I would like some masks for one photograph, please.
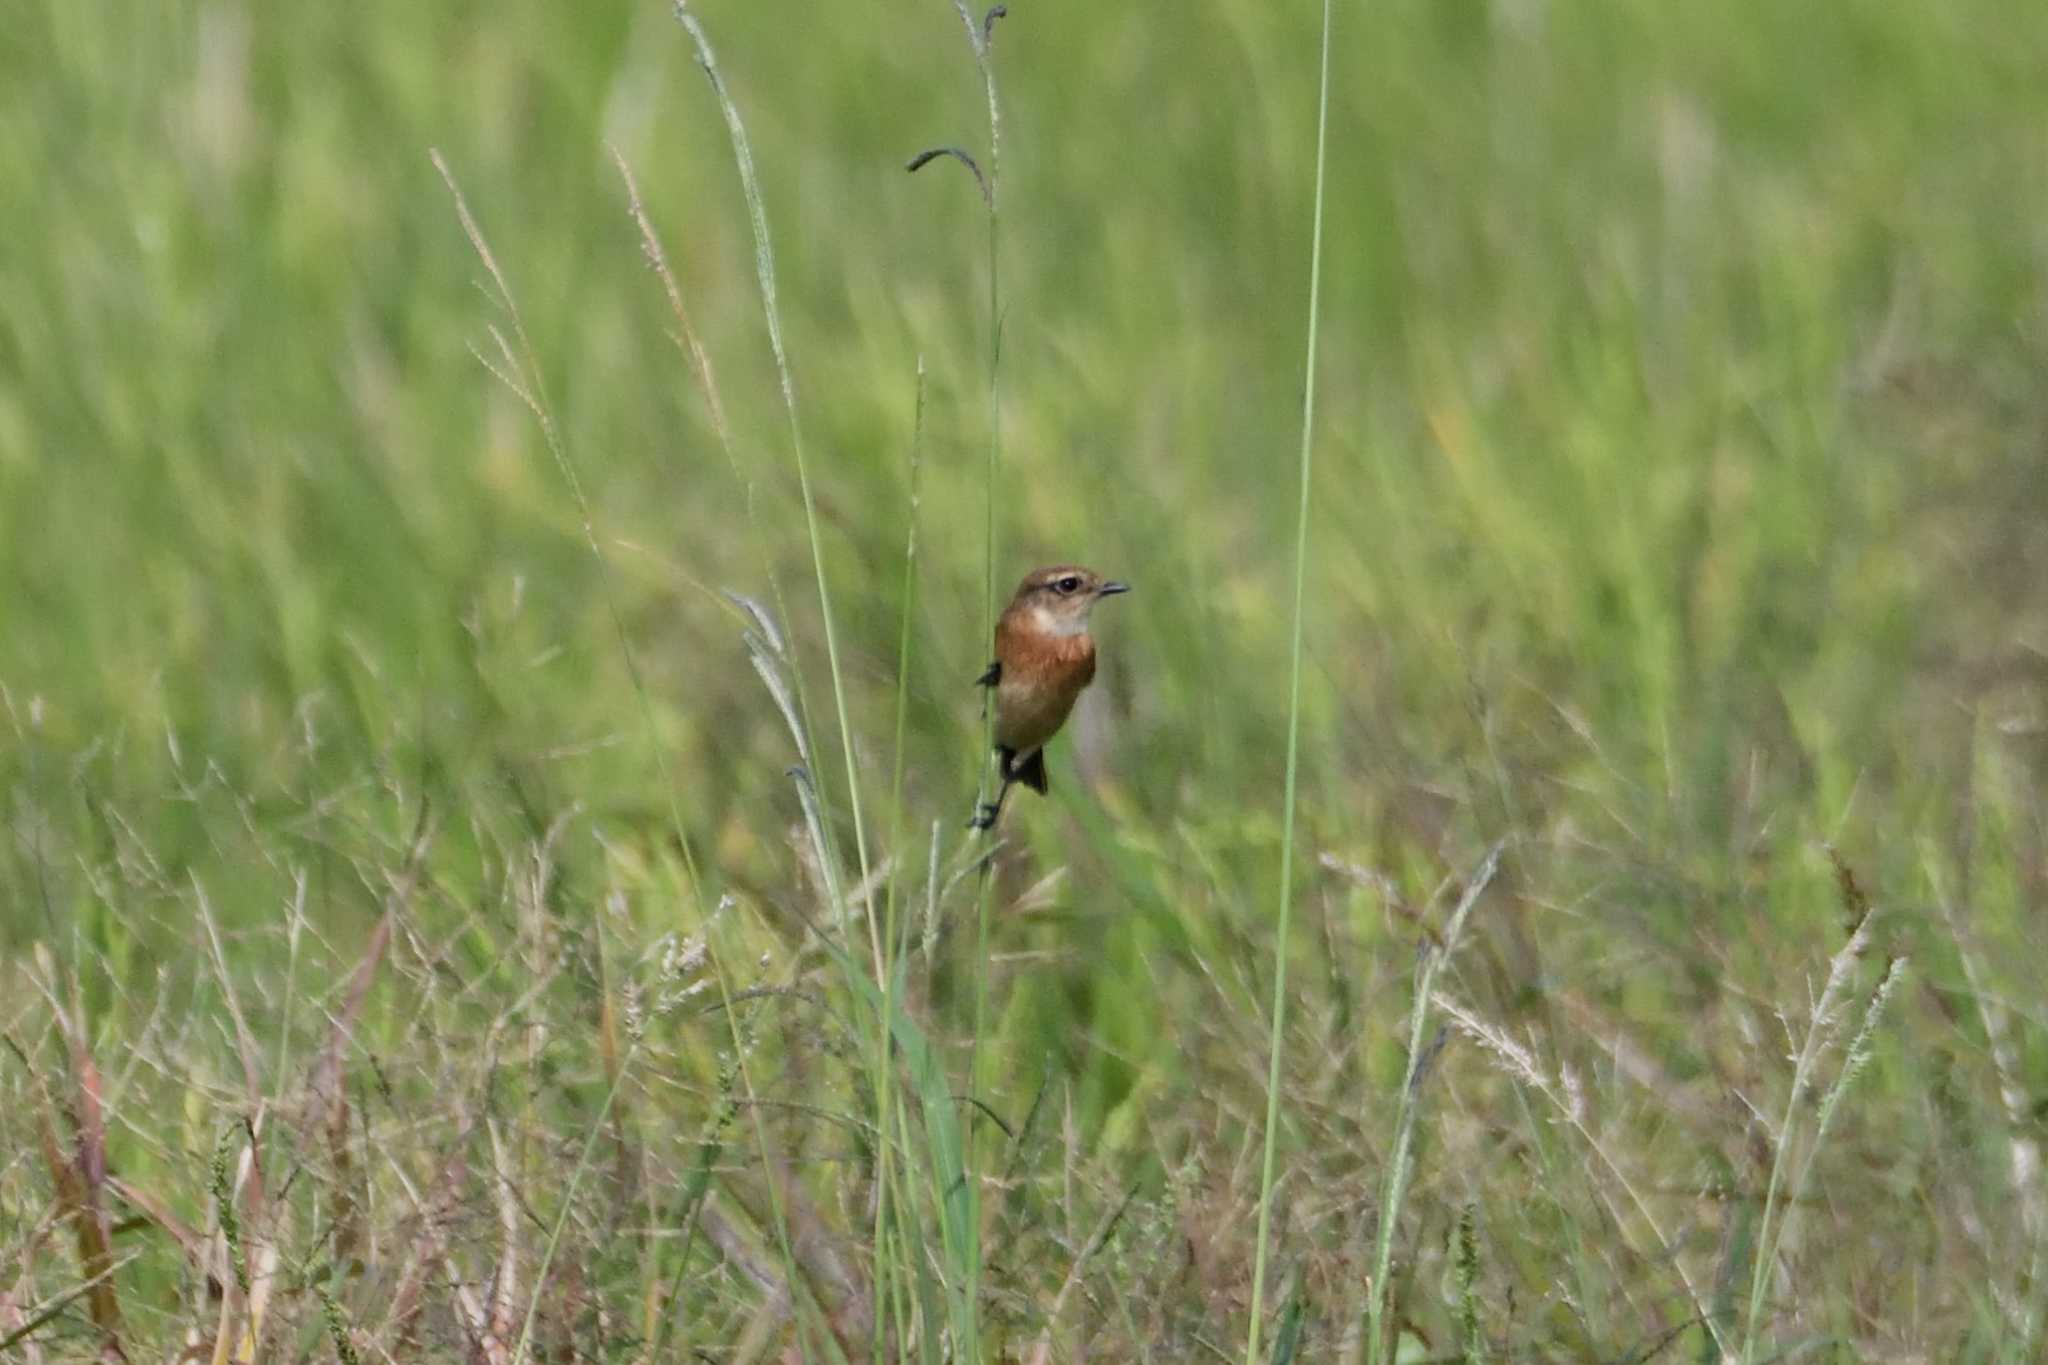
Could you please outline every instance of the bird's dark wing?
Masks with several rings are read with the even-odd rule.
[[[985,687],[994,687],[999,684],[1001,672],[1001,661],[992,662],[987,668],[975,681],[975,685]]]

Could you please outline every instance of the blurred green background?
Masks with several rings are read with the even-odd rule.
[[[384,753],[459,774],[479,758],[611,745],[542,767],[594,805],[644,805],[650,784],[637,713],[575,507],[529,418],[471,357],[497,318],[426,149],[444,150],[516,290],[686,792],[685,817],[706,838],[781,787],[778,731],[709,586],[763,593],[768,563],[799,584],[806,559],[735,178],[708,93],[663,5],[128,6],[27,6],[4,58],[6,242],[0,249],[0,673],[17,705],[41,697],[43,742],[127,774],[162,769],[166,735],[251,787],[291,780],[307,736],[345,769]],[[1829,799],[1935,761],[1963,678],[2033,672],[2041,637],[2041,200],[2048,159],[2042,20],[1996,7],[1562,5],[1433,0],[1339,15],[1323,393],[1311,601],[1311,817],[1329,834],[1370,829],[1376,797],[1469,756],[1472,711],[1572,710],[1684,834],[1734,837],[1743,774]],[[1312,146],[1314,14],[1300,5],[1107,6],[1026,2],[1005,23],[1003,583],[1044,559],[1084,558],[1141,585],[1110,625],[1116,724],[1100,769],[1152,824],[1274,806]],[[932,373],[913,684],[917,801],[958,805],[980,641],[983,241],[978,202],[956,166],[903,175],[908,152],[982,140],[980,91],[947,4],[706,7],[758,147],[864,740],[886,740],[916,358]],[[636,166],[737,430],[738,476],[714,441],[629,222],[607,144]]]
[[[1303,742],[1304,1008],[1335,1036],[1407,970],[1411,913],[1496,837],[1515,839],[1480,994],[1512,1014],[1581,991],[1642,1032],[1680,1078],[1722,1072],[1759,1034],[1720,1013],[1798,1001],[1839,935],[1823,841],[1842,847],[1920,971],[1912,1056],[1886,1054],[1896,1155],[1954,1139],[1915,1096],[1975,1093],[1963,1189],[1996,1203],[2001,1107],[1941,908],[1966,910],[1998,1000],[2018,1001],[2022,1077],[2048,1088],[2038,1008],[2048,653],[2048,8],[2001,3],[1382,0],[1337,8]],[[823,686],[822,631],[743,206],[718,110],[665,3],[124,4],[69,0],[10,7],[0,63],[0,766],[13,834],[0,868],[0,945],[70,941],[111,964],[100,998],[199,947],[183,886],[203,875],[228,926],[267,923],[292,868],[324,865],[319,925],[344,961],[380,903],[365,848],[400,846],[430,796],[455,886],[520,831],[577,821],[570,864],[669,840],[671,795],[707,880],[772,902],[802,882],[789,741],[719,589],[784,598],[809,685]],[[1222,1052],[1261,1036],[1278,837],[1316,88],[1314,5],[1014,0],[994,40],[1003,100],[1000,582],[1072,558],[1135,583],[1100,619],[1104,675],[1054,762],[1055,801],[1015,810],[1016,892],[1063,865],[1048,911],[1001,922],[1004,1065],[1071,1081],[1090,1146],[1139,1146],[1167,1102],[1257,1078],[1256,1057],[1218,1062],[1185,1032],[1208,980],[1245,1011]],[[929,370],[910,665],[906,861],[921,871],[931,821],[953,849],[977,769],[988,326],[983,209],[960,166],[902,167],[925,146],[987,147],[982,88],[945,0],[702,0],[761,171],[871,812],[888,795],[917,365]],[[605,563],[531,415],[476,360],[505,324],[427,150],[445,155],[515,292]],[[641,248],[608,147],[630,162],[714,368],[735,444],[727,459]],[[633,901],[630,937],[682,926],[672,897]],[[843,820],[843,780],[828,722],[823,775]],[[1398,1078],[1399,1053],[1382,1038],[1368,1074]]]

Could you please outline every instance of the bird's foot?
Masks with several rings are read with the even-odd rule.
[[[981,802],[977,804],[976,812],[967,823],[967,828],[979,831],[985,831],[994,827],[1000,806],[992,803]]]

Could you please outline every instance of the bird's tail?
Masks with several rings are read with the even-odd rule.
[[[1041,747],[1020,758],[1009,752],[1005,751],[1004,779],[1008,782],[1022,783],[1043,796],[1048,790],[1048,780]]]

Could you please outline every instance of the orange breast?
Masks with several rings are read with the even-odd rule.
[[[1042,747],[1062,727],[1076,700],[1095,675],[1095,651],[1090,635],[1055,636],[1019,629],[1006,619],[997,632],[997,656],[1003,665],[997,690],[996,743],[1021,754]]]

